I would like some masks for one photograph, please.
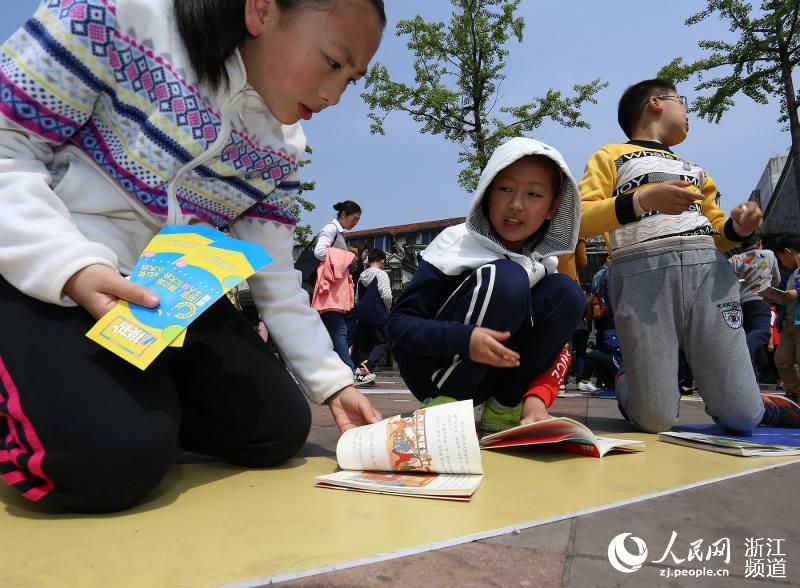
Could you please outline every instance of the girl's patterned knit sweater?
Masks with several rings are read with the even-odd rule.
[[[229,225],[234,236],[264,245],[276,261],[248,281],[270,332],[309,396],[320,402],[352,381],[352,375],[331,350],[328,335],[309,306],[292,263],[294,219],[290,206],[299,187],[297,165],[307,143],[300,125],[281,125],[249,84],[238,50],[225,65],[230,83],[215,91],[197,82],[172,15],[172,0],[45,0],[31,19],[0,48],[0,274],[21,291],[40,300],[63,305],[75,304],[62,294],[65,282],[81,268],[100,263],[129,274],[144,246],[165,223]]]

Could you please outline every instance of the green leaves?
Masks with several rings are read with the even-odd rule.
[[[568,127],[589,128],[589,124],[581,118],[581,108],[587,103],[596,103],[594,95],[608,84],[599,79],[573,86],[573,95],[566,96],[559,90],[549,89],[545,95],[518,106],[501,105],[500,85],[505,78],[507,45],[510,40],[522,41],[525,25],[524,20],[516,15],[520,0],[451,0],[453,11],[450,23],[427,22],[420,16],[398,22],[396,36],[407,39],[406,44],[413,56],[413,84],[401,83],[392,78],[387,68],[379,62],[373,65],[366,76],[363,98],[370,108],[370,131],[374,134],[385,134],[384,122],[393,111],[403,112],[421,125],[420,132],[440,136],[459,145],[459,163],[466,164],[459,174],[459,185],[472,191],[493,150],[505,139],[537,128],[548,118]]]
[[[691,110],[711,122],[718,123],[726,112],[735,105],[734,98],[739,92],[759,104],[767,105],[771,96],[780,100],[780,115],[778,122],[785,125],[791,135],[791,151],[797,192],[800,196],[800,121],[798,117],[799,94],[794,90],[793,75],[800,62],[800,3],[796,0],[763,0],[757,12],[749,3],[738,0],[708,0],[706,9],[688,18],[685,25],[692,26],[715,13],[729,22],[729,30],[739,36],[735,43],[716,40],[699,41],[699,48],[712,52],[708,56],[692,63],[687,63],[679,56],[660,70],[659,75],[676,83],[696,77],[698,81],[694,91],[710,92],[693,98]],[[718,77],[703,77],[709,71]]]
[[[291,205],[291,210],[297,221],[294,233],[294,240],[296,245],[305,246],[313,239],[313,233],[310,225],[301,225],[300,221],[303,211],[311,212],[316,208],[315,204],[300,196],[302,193],[314,190],[315,186],[315,182],[301,182],[298,193]],[[299,161],[299,168],[304,167],[310,163],[309,159]],[[314,152],[308,144],[305,149],[305,153],[310,155]]]
[[[705,40],[698,42],[699,48],[711,52],[708,56],[690,63],[678,57],[662,68],[657,75],[677,83],[696,78],[698,82],[694,90],[711,92],[692,99],[691,111],[712,122],[718,123],[726,111],[735,105],[734,97],[740,93],[760,104],[767,104],[772,95],[784,100],[783,108],[797,109],[797,99],[786,100],[787,93],[795,95],[785,75],[795,70],[800,60],[800,29],[797,25],[798,3],[793,0],[770,0],[762,2],[760,10],[755,11],[749,3],[738,0],[707,0],[707,8],[686,19],[687,26],[692,26],[715,14],[728,23],[730,31],[739,35],[737,41]],[[782,116],[787,118],[788,112],[783,109]]]

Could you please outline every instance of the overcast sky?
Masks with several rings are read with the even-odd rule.
[[[619,96],[629,84],[655,75],[660,67],[679,55],[693,60],[703,55],[697,47],[697,40],[732,38],[724,23],[711,19],[687,29],[682,22],[706,3],[695,0],[672,0],[666,4],[636,0],[564,0],[558,1],[522,0],[519,13],[527,23],[522,44],[512,40],[500,105],[518,105],[545,94],[550,87],[570,94],[572,85],[599,77],[610,84],[598,94],[598,104],[585,107],[584,116],[592,129],[565,129],[553,123],[545,123],[533,136],[560,149],[577,180],[590,154],[602,144],[626,140],[616,121],[616,107]],[[338,107],[326,110],[304,126],[314,153],[311,164],[303,168],[304,179],[317,181],[316,189],[305,196],[317,204],[317,210],[303,218],[317,230],[333,216],[332,203],[345,199],[355,200],[365,210],[357,230],[465,215],[471,196],[457,185],[457,147],[439,136],[419,135],[419,125],[401,113],[392,113],[385,123],[386,136],[370,135],[366,107],[359,95],[365,89],[361,83],[347,91]],[[719,125],[692,118],[689,138],[674,150],[701,165],[713,176],[722,194],[722,206],[726,214],[754,190],[769,157],[787,154],[791,137],[780,129],[778,99],[763,107],[741,95]],[[448,0],[386,0],[388,23],[383,43],[374,60],[386,64],[393,78],[409,83],[412,79],[412,58],[403,41],[394,35],[396,21],[420,15],[427,20],[448,21],[452,6]],[[0,38],[5,39],[32,14],[38,2],[31,0],[4,1]],[[692,86],[685,84],[678,91],[692,98]]]

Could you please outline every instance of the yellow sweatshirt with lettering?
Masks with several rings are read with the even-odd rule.
[[[666,146],[650,141],[632,141],[624,144],[608,144],[596,151],[588,161],[580,186],[582,215],[580,237],[587,238],[605,233],[611,250],[619,250],[635,245],[668,237],[702,235],[712,236],[718,249],[725,251],[738,245],[744,238],[735,232],[732,219],[726,217],[717,204],[718,192],[714,181],[701,167],[676,155]],[[636,192],[656,184],[676,180],[690,182],[689,188],[698,191],[698,198],[687,211],[677,215],[663,214],[657,211],[646,212],[641,217],[636,214],[633,197]]]

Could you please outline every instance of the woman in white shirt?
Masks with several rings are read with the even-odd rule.
[[[332,247],[347,250],[347,247],[343,231],[353,229],[359,221],[362,213],[361,207],[355,201],[348,200],[336,203],[333,207],[337,214],[336,218],[322,228],[319,234],[314,250],[314,256],[322,262],[326,259],[328,249]],[[327,311],[319,313],[329,333],[335,350],[345,364],[355,372],[355,366],[350,356],[347,341],[347,327],[344,313],[335,311]],[[358,385],[367,383],[366,378],[360,378],[354,375],[354,379]],[[370,380],[375,379],[373,374]]]

